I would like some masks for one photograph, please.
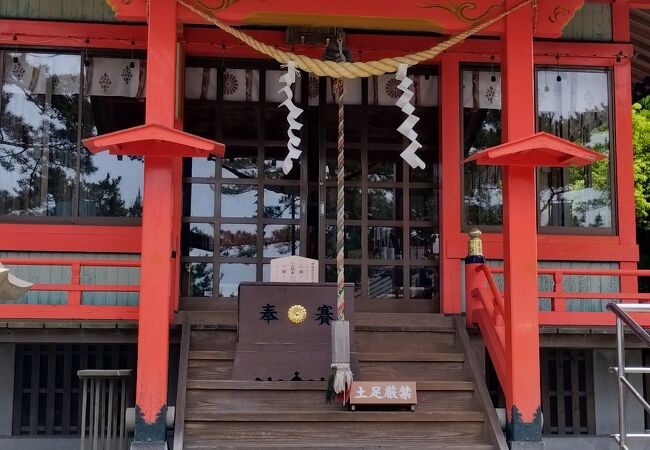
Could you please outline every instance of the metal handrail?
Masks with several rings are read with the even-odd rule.
[[[625,367],[625,361],[624,324],[628,326],[639,339],[650,348],[650,335],[626,312],[650,312],[650,304],[621,304],[609,303],[606,308],[613,312],[616,316],[617,360],[617,367],[610,368],[611,372],[617,375],[618,387],[618,399],[619,433],[611,436],[618,444],[620,450],[629,450],[627,443],[629,438],[650,438],[650,434],[628,434],[626,420],[626,393],[628,389],[641,404],[648,413],[650,413],[650,405],[626,377],[626,373],[635,374],[650,373],[650,367]]]

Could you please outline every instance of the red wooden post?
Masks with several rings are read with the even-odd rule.
[[[73,262],[71,265],[71,277],[70,284],[73,286],[80,286],[80,276],[81,266],[79,262]],[[79,289],[74,291],[68,291],[68,305],[75,306],[79,306],[81,303],[82,293]]]
[[[136,423],[133,449],[144,445],[148,448],[166,449],[166,422],[169,346],[169,314],[172,292],[173,260],[172,262],[175,182],[174,171],[177,157],[147,155],[145,159],[144,172],[144,201],[142,223],[141,286],[139,313],[138,351],[136,395]],[[148,14],[148,35],[146,105],[146,122],[173,128],[175,124],[177,5],[174,0],[150,0]]]
[[[554,284],[553,291],[555,293],[563,293],[563,273],[556,270],[553,274],[553,280]],[[559,312],[566,311],[566,299],[563,297],[553,297],[552,300],[552,311]]]
[[[465,259],[465,296],[466,302],[465,306],[466,314],[466,323],[468,327],[475,325],[474,311],[480,307],[480,299],[474,293],[475,290],[484,286],[484,276],[480,269],[481,265],[485,263],[485,259],[482,252],[481,233],[476,227],[469,232],[470,238],[468,242],[468,255]]]
[[[528,449],[543,448],[541,418],[537,265],[537,255],[535,167],[512,165],[503,168],[504,177],[503,190],[505,303],[506,343],[506,368],[508,384],[505,388],[507,404],[507,437],[512,449],[524,446]],[[504,140],[512,141],[534,134],[535,130],[534,122],[533,37],[533,17],[532,8],[529,4],[506,18],[503,40],[504,119],[503,124]],[[506,0],[506,8],[515,6],[519,0]]]

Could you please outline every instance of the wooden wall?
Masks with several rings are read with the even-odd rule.
[[[584,41],[612,41],[612,21],[611,4],[604,3],[585,3],[582,9],[576,12],[574,17],[563,30],[563,39],[567,40]]]
[[[56,20],[80,21],[95,22],[115,22],[114,13],[104,0],[2,0],[0,3],[0,18],[27,19]]]

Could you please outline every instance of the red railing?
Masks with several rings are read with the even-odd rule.
[[[87,283],[81,284],[81,272],[83,267],[140,268],[140,261],[134,260],[95,260],[73,259],[26,259],[4,258],[0,261],[6,266],[37,266],[70,267],[70,283],[36,283],[30,291],[67,292],[67,304],[28,304],[24,303],[0,304],[0,319],[28,319],[111,320],[138,320],[138,306],[96,305],[84,304],[82,300],[84,292],[123,293],[140,292],[140,285],[108,284],[104,285]]]
[[[601,270],[583,269],[541,268],[537,270],[539,276],[550,276],[553,280],[553,289],[549,291],[539,291],[538,296],[539,301],[550,299],[551,310],[539,312],[539,326],[614,326],[616,317],[605,309],[605,301],[628,303],[650,303],[650,294],[634,292],[580,292],[566,291],[563,284],[565,277],[576,276],[603,277],[618,277],[620,290],[622,277],[633,277],[635,281],[639,277],[650,277],[650,270]],[[507,377],[505,354],[505,304],[503,296],[494,279],[493,273],[503,274],[503,267],[491,267],[486,264],[470,264],[466,273],[467,283],[467,323],[478,325],[498,376],[504,383]],[[603,311],[599,312],[571,311],[567,310],[567,300],[580,301],[603,301]],[[640,316],[636,318],[642,327],[650,327],[650,317]]]

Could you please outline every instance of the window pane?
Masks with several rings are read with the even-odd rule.
[[[395,189],[389,188],[385,189],[376,188],[372,189],[368,189],[368,220],[401,220],[403,215],[402,189]]]
[[[437,297],[439,290],[438,278],[436,268],[421,267],[419,268],[410,268],[410,281],[409,279],[410,286],[410,297],[416,299],[432,299]]]
[[[253,264],[226,264],[222,263],[220,266],[219,296],[222,297],[234,297],[238,295],[239,282],[250,281],[256,281],[256,266]]]
[[[298,186],[287,186],[267,185],[264,189],[264,217],[272,218],[295,219],[300,219],[300,190]]]
[[[439,238],[439,234],[434,232],[434,228],[425,228],[419,227],[410,229],[410,247],[409,252],[411,261],[431,260],[435,260],[439,259],[439,253],[440,247]]]
[[[410,175],[410,182],[425,182],[438,184],[438,152],[430,149],[427,150],[423,149],[417,150],[417,155],[424,161],[426,166],[424,170],[417,167],[415,169],[408,166]]]
[[[355,298],[360,297],[361,295],[361,266],[355,265],[345,265],[344,268],[345,283],[354,283],[354,294]],[[325,265],[325,282],[337,282],[337,270],[336,265]]]
[[[214,249],[214,225],[207,223],[187,223],[183,225],[183,256],[193,256],[197,257],[208,256],[212,256]]]
[[[108,58],[86,58],[84,66],[84,93],[82,109],[82,138],[90,137],[144,124],[145,105],[141,98],[144,92],[144,67],[139,60]],[[81,176],[79,212],[81,216],[142,216],[143,158],[125,156],[121,160],[104,152],[93,155],[84,148],[81,154]]]
[[[403,179],[403,160],[400,155],[400,151],[382,151],[370,149],[368,151],[368,181],[375,182],[401,182]]]
[[[228,146],[226,150],[226,154],[222,161],[221,177],[224,178],[247,179],[252,179],[257,178],[258,171],[257,168],[257,149],[248,147],[232,147]]]
[[[257,254],[257,225],[253,224],[222,224],[220,228],[220,255],[224,257],[255,257]]]
[[[190,215],[194,217],[212,217],[214,214],[214,185],[210,184],[192,184],[190,190]]]
[[[368,268],[369,298],[403,298],[403,268],[398,266],[371,266]]]
[[[362,174],[362,164],[361,153],[359,149],[345,149],[344,155],[345,179],[347,181],[360,181]],[[325,170],[326,180],[336,180],[338,175],[338,152],[336,148],[330,148],[327,152]]]
[[[474,70],[464,70],[463,75],[463,153],[464,159],[483,149],[497,145],[501,143],[501,78],[498,72]],[[500,167],[478,166],[473,162],[464,164],[463,170],[464,188],[464,211],[465,223],[469,225],[502,225],[502,176]]]
[[[228,104],[224,109],[222,117],[223,123],[223,136],[227,139],[252,139],[257,137],[258,133],[258,113],[257,109],[248,105],[238,105]]]
[[[361,199],[361,188],[344,188],[345,218],[349,220],[361,220],[361,210],[362,206]],[[332,187],[326,189],[326,215],[327,219],[336,219],[337,213],[337,188]]]
[[[293,255],[298,255],[300,251],[300,230],[299,226],[293,225],[264,225],[264,245],[263,256],[272,258]]]
[[[437,206],[436,197],[432,188],[426,188],[422,189],[410,189],[410,220],[428,221],[432,221],[434,217],[437,217]]]
[[[582,145],[609,156],[611,136],[609,124],[610,119],[609,104],[609,78],[607,72],[594,72],[539,70],[537,74],[538,129]],[[553,168],[541,168],[538,172],[538,182],[540,186],[539,214],[540,226],[584,227],[612,227],[610,168],[608,159],[585,167]]]
[[[214,178],[215,174],[215,161],[204,158],[191,158],[191,177],[204,178]]]
[[[2,137],[0,144],[0,214],[51,216],[69,216],[73,213],[72,198],[76,178],[80,59],[80,55],[61,55],[8,52],[4,54],[0,126]]]
[[[387,259],[391,260],[398,259],[402,259],[402,227],[368,227],[368,257],[372,259]]]
[[[228,217],[252,218],[257,216],[257,185],[228,184],[223,184],[221,188],[221,217]]]
[[[344,250],[344,257],[352,259],[362,259],[361,226],[344,226],[344,237],[345,241]],[[325,228],[325,258],[336,258],[337,253],[336,246],[336,233],[337,227],[334,225],[327,225]]]
[[[182,295],[190,297],[210,297],[213,293],[213,264],[209,263],[189,263],[185,265],[185,271],[183,275],[183,288]]]
[[[288,149],[285,147],[271,147],[265,149],[264,158],[264,178],[271,179],[300,180],[300,166],[302,159],[302,157],[292,160],[293,165],[292,169],[288,174],[284,174],[283,167],[283,163],[288,153]]]

